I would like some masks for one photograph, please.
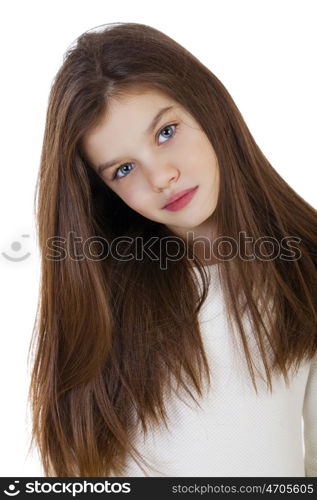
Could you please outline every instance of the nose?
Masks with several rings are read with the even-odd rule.
[[[160,192],[169,187],[171,183],[176,182],[180,176],[180,172],[178,168],[170,166],[159,166],[147,173],[148,180],[152,188],[156,192]]]

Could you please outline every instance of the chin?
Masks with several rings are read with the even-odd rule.
[[[186,222],[183,227],[186,229],[190,230],[190,229],[194,230],[194,229],[199,227],[200,226],[209,219],[210,215],[211,214],[199,215],[197,214],[196,216],[194,215],[191,216],[186,218]]]

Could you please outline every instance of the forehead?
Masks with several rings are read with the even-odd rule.
[[[118,113],[128,111],[126,110],[138,111],[142,112],[142,111],[154,109],[161,105],[173,105],[181,106],[169,96],[160,91],[156,90],[135,90],[120,96],[121,97],[115,97],[110,100],[108,107],[109,113],[110,115],[115,112]]]
[[[173,106],[181,109],[181,105],[168,96],[158,91],[149,91],[137,92],[139,91],[130,92],[117,98],[112,98],[109,102],[106,110],[98,125],[86,135],[92,135],[98,133],[101,129],[106,130],[106,129],[113,130],[113,128],[120,124],[120,129],[124,124],[124,123],[133,121],[135,125],[143,123],[143,120],[147,120],[146,123],[153,113],[162,107]]]

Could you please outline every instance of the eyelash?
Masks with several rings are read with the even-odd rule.
[[[168,139],[169,140],[164,141],[163,144],[174,138],[177,131],[178,125],[179,124],[174,123],[173,124],[169,124],[160,129],[156,136],[157,137],[159,137],[163,130],[164,130],[170,127],[175,127],[174,132]],[[118,172],[121,168],[132,164],[131,162],[128,162],[121,165],[117,168],[115,170],[112,180],[119,180],[128,176],[131,171],[126,174],[128,175],[124,175],[121,177],[117,177]]]

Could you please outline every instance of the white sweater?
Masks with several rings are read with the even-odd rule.
[[[155,468],[157,472],[146,469],[148,476],[193,477],[286,477],[317,476],[317,355],[312,362],[303,363],[300,369],[291,379],[291,384],[287,387],[282,376],[273,375],[273,393],[269,392],[260,378],[256,378],[259,394],[255,393],[243,354],[232,341],[232,329],[226,319],[223,296],[218,273],[218,265],[209,266],[212,279],[207,299],[200,312],[200,324],[203,340],[211,371],[212,387],[200,401],[200,409],[186,393],[173,395],[168,401],[168,430],[164,425],[149,432],[145,438],[139,426],[134,435],[134,445]],[[125,476],[146,476],[140,467],[129,456]]]

